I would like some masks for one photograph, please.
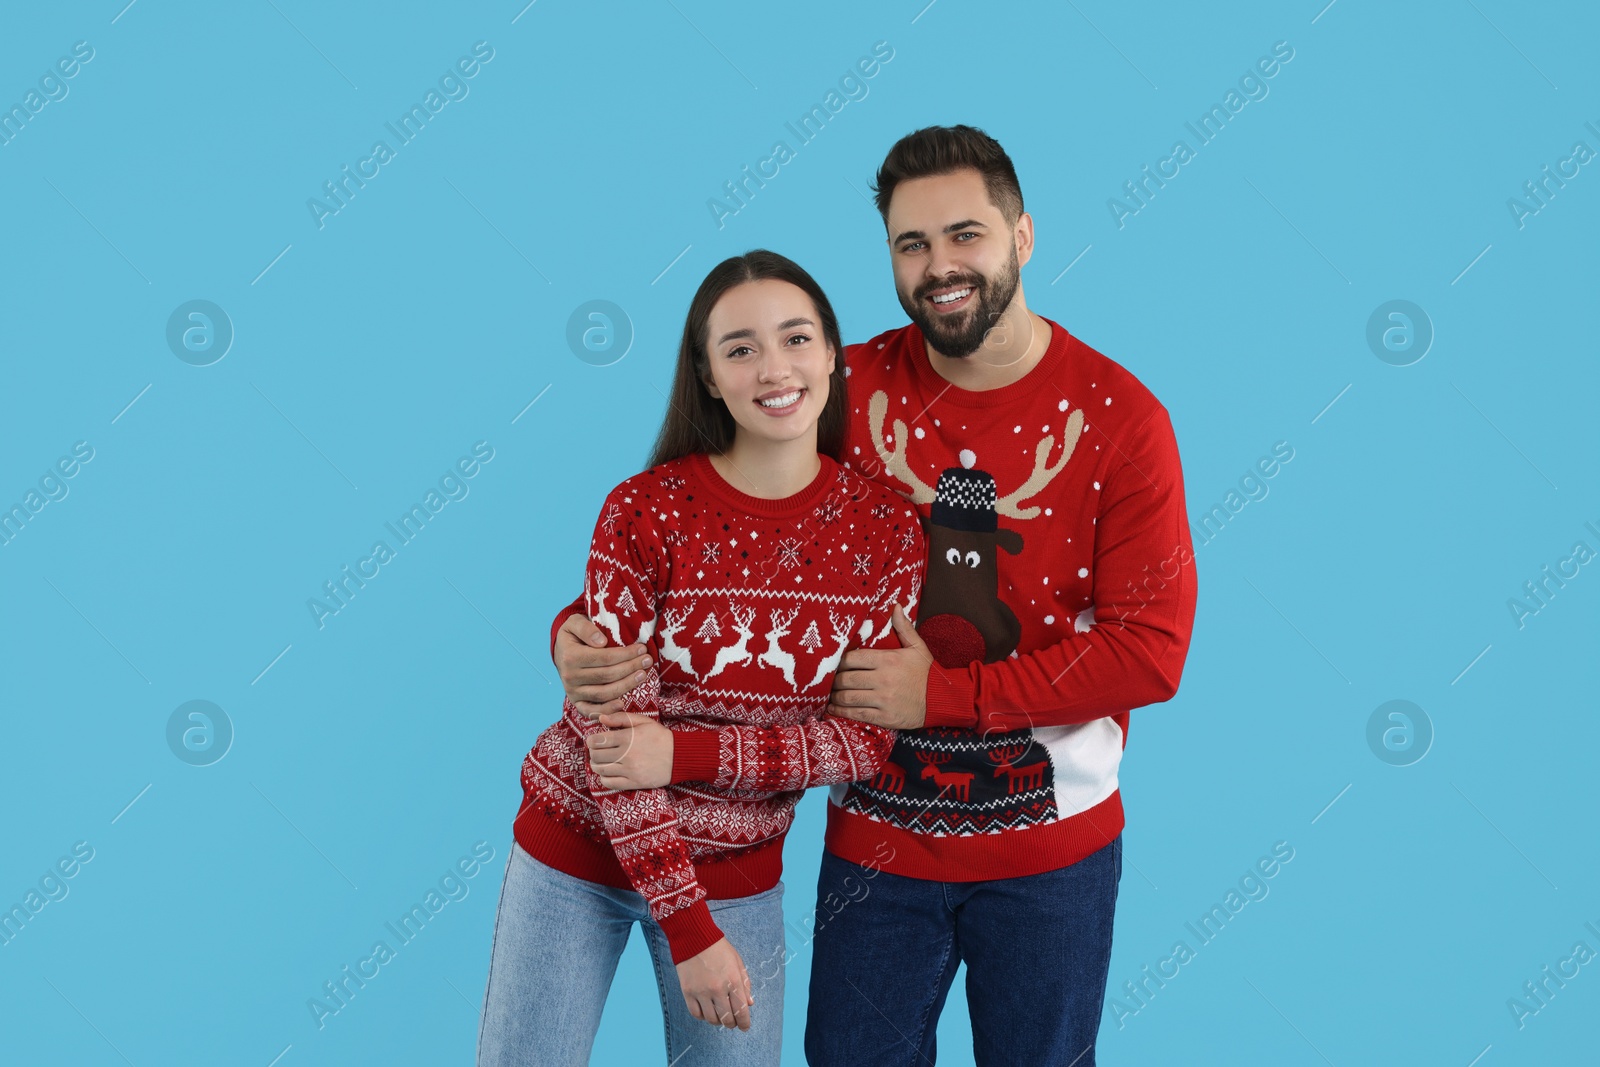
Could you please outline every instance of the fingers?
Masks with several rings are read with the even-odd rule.
[[[626,749],[619,747],[598,747],[591,744],[588,754],[591,769],[597,773],[608,774],[614,774],[621,773],[621,768],[617,767],[626,757],[627,753]]]
[[[836,674],[854,670],[870,670],[874,665],[874,658],[880,655],[882,650],[857,648],[846,652],[837,669]]]
[[[597,782],[605,789],[617,792],[632,791],[638,787],[633,781],[625,775],[610,775],[595,770],[594,775]]]
[[[604,632],[582,616],[569,616],[557,634],[558,645],[562,646],[564,665],[573,672],[605,671],[608,675],[598,681],[612,681],[619,676],[618,665],[649,656],[645,643],[639,642],[626,646],[609,647]],[[596,681],[590,677],[584,681]]]
[[[599,704],[586,702],[574,702],[574,708],[585,717],[591,719],[597,719],[604,714],[621,710],[624,701],[619,697],[618,699]]]
[[[596,648],[601,648],[605,646],[606,640],[602,631],[585,616],[578,614],[568,615],[560,630],[571,634],[586,645]]]
[[[576,699],[592,702],[610,701],[625,695],[644,681],[649,661],[648,657],[642,657],[613,667],[591,670],[569,670],[564,682],[570,677],[571,683],[568,693]]]
[[[828,712],[837,716],[870,723],[877,723],[877,717],[880,713],[876,707],[858,707],[829,703]]]
[[[832,688],[835,691],[850,689],[870,689],[872,685],[870,672],[864,669],[841,669],[835,672]]]
[[[714,1002],[714,1016],[716,1023],[727,1029],[748,1029],[749,1011],[744,998],[735,986],[726,991],[716,995]],[[740,1021],[741,1011],[744,1017],[743,1026]]]
[[[745,990],[737,987],[729,994],[731,1013],[726,1024],[729,1029],[738,1029],[742,1031],[749,1031],[751,1024],[751,1005]]]

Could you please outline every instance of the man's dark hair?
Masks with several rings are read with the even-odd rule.
[[[894,190],[901,181],[946,174],[969,168],[978,171],[984,181],[989,198],[1010,225],[1014,225],[1024,210],[1021,190],[1012,162],[999,143],[980,129],[965,125],[925,127],[904,136],[891,148],[877,174],[874,188],[876,205],[885,222]]]

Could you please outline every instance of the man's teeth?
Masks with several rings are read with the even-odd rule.
[[[758,401],[762,406],[772,408],[779,408],[788,406],[793,403],[799,398],[801,391],[796,389],[796,391],[776,397],[767,399],[763,399]]]
[[[940,304],[945,304],[953,302],[963,298],[972,292],[971,287],[952,292],[932,297],[933,302]]]

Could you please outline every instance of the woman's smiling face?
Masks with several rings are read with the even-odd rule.
[[[818,314],[804,291],[785,281],[768,279],[743,283],[727,291],[717,302],[709,317],[707,348],[710,381],[705,382],[711,395],[724,400],[740,432],[770,441],[790,441],[813,433],[829,396],[829,380],[836,356],[822,336]]]

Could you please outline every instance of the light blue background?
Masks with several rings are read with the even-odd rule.
[[[1600,166],[1590,164],[1519,230],[1506,202],[1600,124],[1592,7],[1471,2],[1231,4],[806,3],[787,12],[704,0],[366,5],[101,1],[10,10],[0,40],[0,104],[16,102],[80,39],[95,56],[0,152],[5,254],[0,264],[0,503],[9,509],[80,439],[95,456],[0,554],[3,642],[0,904],[10,905],[80,840],[95,856],[0,954],[6,1062],[259,1065],[470,1062],[523,753],[560,706],[546,644],[551,614],[577,592],[587,537],[605,490],[640,467],[656,427],[688,296],[715,261],[755,246],[779,249],[817,273],[854,341],[902,323],[868,186],[887,147],[916,126],[967,121],[995,134],[1014,158],[1039,238],[1023,280],[1030,305],[1133,370],[1171,410],[1195,518],[1281,440],[1295,456],[1199,555],[1200,607],[1180,695],[1133,717],[1122,782],[1129,821],[1109,993],[1155,962],[1278,840],[1295,859],[1123,1027],[1103,1017],[1101,1063],[1500,1064],[1573,1063],[1600,1038],[1600,964],[1591,963],[1519,1031],[1505,1003],[1600,925],[1595,726],[1600,567],[1589,564],[1519,630],[1506,602],[1600,526],[1594,309]],[[305,204],[480,39],[495,58],[321,230]],[[322,630],[305,606],[480,439],[495,459]],[[494,861],[320,1031],[306,1005],[480,840]],[[1121,230],[1106,205],[1280,41],[1295,58]],[[615,986],[594,1062],[664,1061],[649,963],[635,937]],[[237,334],[221,362],[195,368],[166,347],[167,316],[191,298],[223,306]],[[1424,307],[1437,335],[1420,363],[1388,366],[1365,343],[1367,316],[1393,298]],[[221,705],[237,734],[220,763],[189,767],[166,747],[167,718],[193,698]],[[1391,698],[1417,702],[1437,732],[1425,759],[1394,768],[1367,748],[1367,718]],[[624,360],[598,368],[567,348],[567,316],[592,298],[623,306],[636,335]],[[881,39],[895,55],[813,142],[800,148],[785,130]],[[788,846],[787,909],[798,924],[812,903],[824,800],[808,796]],[[780,138],[798,155],[720,230],[706,202]],[[941,1064],[972,1062],[959,982],[940,1028]],[[786,1062],[800,1063],[808,954],[790,968]]]

